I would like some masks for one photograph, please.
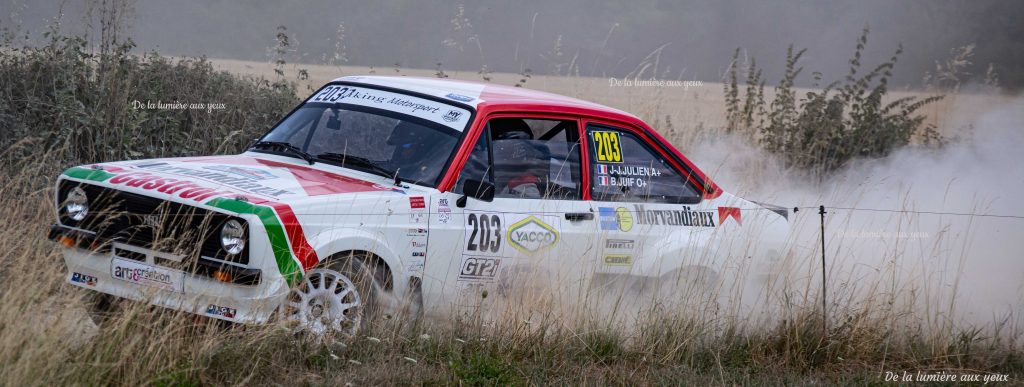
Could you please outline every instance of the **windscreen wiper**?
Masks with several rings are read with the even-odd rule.
[[[397,171],[392,171],[379,165],[378,165],[366,158],[339,153],[323,153],[318,155],[315,157],[333,161],[340,162],[343,166],[350,165],[368,169],[372,173],[380,175],[384,177],[397,179]]]
[[[314,164],[314,157],[300,148],[288,142],[274,141],[259,141],[252,145],[252,148],[276,148],[283,149],[293,154],[306,161],[310,165]]]

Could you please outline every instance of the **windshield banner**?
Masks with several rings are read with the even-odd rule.
[[[470,114],[467,110],[435,101],[402,94],[367,88],[342,85],[329,85],[311,97],[306,103],[343,103],[384,109],[420,118],[446,126],[460,132],[464,130],[469,119]]]

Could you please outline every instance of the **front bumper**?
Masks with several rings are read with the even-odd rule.
[[[223,264],[215,268],[197,264],[192,271],[182,271],[155,264],[167,255],[136,246],[107,241],[98,241],[87,233],[56,225],[50,229],[49,237],[63,245],[63,254],[67,268],[66,281],[73,285],[123,298],[130,299],[168,308],[233,322],[261,324],[268,321],[286,297],[288,286],[282,276],[256,276],[256,281],[248,281],[257,269],[233,268],[232,282],[224,282],[228,278],[211,275],[212,270],[226,269]],[[127,262],[138,267],[150,267],[158,271],[180,274],[180,282],[172,289],[165,289],[116,278],[112,273],[116,262]],[[238,278],[249,282],[249,284],[238,283]]]

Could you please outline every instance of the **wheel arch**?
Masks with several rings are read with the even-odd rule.
[[[389,281],[385,281],[386,289],[397,293],[405,291],[409,282],[403,279],[404,267],[400,258],[384,241],[383,235],[379,235],[363,230],[351,228],[337,228],[322,232],[311,240],[311,245],[321,259],[316,265],[320,265],[337,260],[360,256],[372,261],[367,263],[373,263],[383,268]]]
[[[653,277],[660,277],[681,269],[689,267],[706,267],[716,271],[720,270],[723,263],[722,251],[713,251],[710,236],[681,231],[663,239],[650,248],[658,253],[644,255],[653,258],[640,261],[643,266],[641,273],[649,273]]]

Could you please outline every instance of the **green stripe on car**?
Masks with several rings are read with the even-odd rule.
[[[252,214],[257,216],[263,224],[270,241],[275,259],[280,272],[290,285],[302,278],[302,272],[297,262],[292,255],[283,225],[273,208],[258,205],[238,200],[218,197],[210,200],[206,204],[211,206],[241,214]]]
[[[93,181],[105,181],[117,175],[100,169],[93,169],[78,167],[73,167],[66,170],[63,174],[70,177]]]

